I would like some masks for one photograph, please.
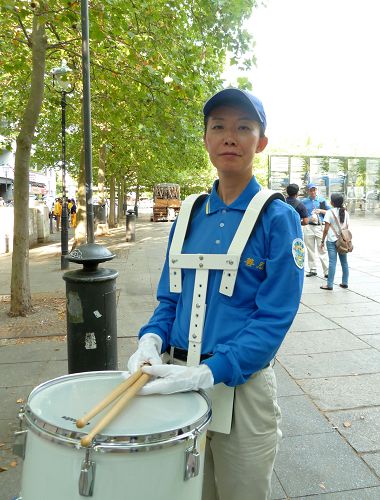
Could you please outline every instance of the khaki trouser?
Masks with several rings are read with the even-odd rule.
[[[254,374],[246,383],[236,387],[235,392],[234,408],[231,434],[208,432],[207,437],[204,479],[202,500],[270,500],[271,478],[279,441],[282,435],[279,426],[281,419],[281,415],[277,400],[277,391],[275,375],[272,367],[268,367]]]
[[[324,275],[328,273],[328,259],[326,251],[320,247],[323,231],[323,225],[307,225],[303,226],[304,240],[307,250],[308,263],[310,272],[316,272],[316,247],[322,266]]]

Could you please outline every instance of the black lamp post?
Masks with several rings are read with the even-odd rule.
[[[69,269],[69,261],[65,258],[68,254],[68,213],[66,191],[66,95],[72,92],[74,88],[67,77],[72,70],[67,65],[66,60],[62,60],[61,66],[52,70],[53,78],[53,85],[57,91],[61,93],[61,109],[62,151],[61,155],[62,179],[62,205],[61,228],[61,270]]]

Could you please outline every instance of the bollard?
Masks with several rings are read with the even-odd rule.
[[[126,217],[126,241],[129,242],[134,242],[135,240],[135,231],[136,219],[136,215],[133,210],[128,210]]]
[[[110,260],[115,256],[103,246],[92,243],[88,243],[73,250],[67,257],[69,261],[83,264],[83,269],[67,272],[62,276],[66,283],[67,325],[68,374],[88,371],[117,370],[117,327],[116,304],[116,279],[119,273],[114,269],[98,268],[98,263]]]

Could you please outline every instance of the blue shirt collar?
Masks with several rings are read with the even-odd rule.
[[[221,209],[225,208],[241,210],[245,211],[249,203],[253,197],[257,192],[261,190],[261,187],[254,176],[253,176],[249,182],[246,187],[238,197],[232,204],[226,205],[220,198],[217,192],[219,181],[218,179],[214,182],[212,190],[206,204],[206,214],[214,213]]]

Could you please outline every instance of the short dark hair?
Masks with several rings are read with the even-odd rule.
[[[299,186],[297,184],[293,183],[291,184],[289,184],[286,189],[287,193],[289,196],[293,196],[297,194],[299,191]]]

